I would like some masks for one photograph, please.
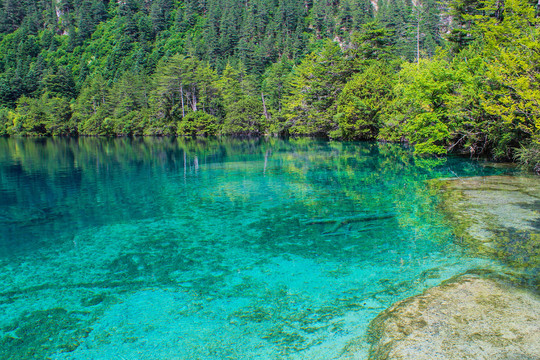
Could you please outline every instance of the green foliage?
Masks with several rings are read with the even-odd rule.
[[[42,86],[43,90],[50,93],[55,96],[68,98],[69,100],[77,96],[75,83],[72,74],[70,70],[65,68],[61,68],[52,73],[45,75],[42,81]]]
[[[504,8],[501,12],[502,21],[492,17],[482,19],[479,26],[484,35],[486,45],[485,52],[487,71],[487,75],[490,81],[490,90],[484,98],[484,106],[487,112],[502,119],[503,123],[508,124],[516,132],[514,141],[540,140],[540,86],[538,80],[540,76],[540,19],[535,8],[529,3],[516,0],[509,0],[504,3]],[[492,11],[496,12],[498,3],[490,3]]]
[[[226,115],[222,133],[226,135],[240,135],[259,136],[264,134],[264,121],[262,103],[260,99],[252,96],[245,96],[227,106]]]
[[[540,85],[540,29],[537,4],[522,0],[451,0],[444,15],[442,5],[433,0],[380,0],[376,10],[369,0],[338,0],[330,2],[296,0],[284,1],[252,0],[240,5],[232,0],[137,1],[69,0],[4,1],[0,7],[0,135],[46,136],[57,135],[95,135],[118,136],[157,135],[241,135],[256,136],[266,134],[314,135],[342,139],[375,139],[412,142],[417,154],[457,152],[474,156],[486,155],[501,159],[516,158],[526,164],[534,164],[537,144],[540,140]]]
[[[201,63],[198,59],[190,57],[185,57],[181,55],[175,55],[170,58],[161,62],[158,66],[155,76],[156,88],[151,96],[156,118],[168,121],[174,121],[177,119],[185,117],[191,111],[195,112],[200,109],[216,116],[219,112],[219,107],[217,83],[217,75],[207,64]]]
[[[333,136],[346,139],[375,139],[382,124],[381,113],[385,112],[389,102],[391,101],[394,76],[391,69],[383,63],[375,63],[357,74],[346,84],[338,99],[338,105],[336,118],[338,123],[339,129]]]
[[[457,53],[464,49],[475,40],[473,15],[474,16],[481,14],[482,3],[478,0],[451,0],[449,3],[449,13],[452,17],[452,26],[449,32],[446,36],[447,40],[451,43],[452,50]]]
[[[393,104],[393,112],[387,121],[388,132],[393,130],[415,143],[415,153],[435,153],[440,154],[446,152],[445,146],[449,141],[451,130],[448,119],[448,98],[452,95],[455,81],[454,73],[446,61],[439,59],[437,60],[422,60],[419,65],[406,63],[398,75],[399,81],[394,90],[395,100]]]
[[[351,39],[351,48],[349,51],[354,57],[363,62],[367,60],[388,60],[394,58],[395,48],[395,40],[391,31],[383,27],[378,22],[370,22],[362,26],[361,30],[353,33]]]
[[[540,143],[532,143],[527,146],[523,146],[516,150],[516,158],[525,170],[533,171],[540,176]]]
[[[289,75],[292,70],[292,64],[290,61],[282,60],[270,66],[264,74],[264,79],[262,83],[262,90],[266,99],[267,105],[271,110],[273,112],[278,113],[282,111],[282,100],[288,89],[288,85]]]
[[[35,99],[23,96],[17,102],[16,112],[9,111],[7,114],[7,120],[5,123],[5,133],[12,135],[34,136],[57,135],[72,135],[76,134],[76,128],[71,121],[71,108],[69,102],[62,98],[51,96],[46,92],[42,97]]]
[[[218,134],[220,129],[219,119],[213,116],[202,111],[198,111],[194,112],[191,112],[180,121],[177,128],[177,134],[183,136],[213,136]]]
[[[285,98],[284,107],[285,122],[284,128],[293,134],[325,135],[332,131],[337,130],[338,125],[334,118],[337,109],[336,100],[341,90],[352,73],[352,70],[344,57],[338,45],[332,42],[328,41],[320,52],[310,54],[293,70],[290,80],[291,94]]]

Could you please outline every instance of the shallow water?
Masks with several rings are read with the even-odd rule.
[[[457,274],[476,269],[504,270],[503,265],[493,260],[478,258],[454,243],[452,231],[438,210],[438,194],[425,185],[426,179],[498,174],[507,170],[482,167],[476,162],[453,158],[443,160],[416,158],[404,147],[387,144],[326,142],[305,139],[285,141],[279,140],[69,139],[0,139],[0,359],[362,359],[367,357],[366,329],[370,320],[394,302],[419,293]]]

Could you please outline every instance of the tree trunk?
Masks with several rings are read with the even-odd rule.
[[[417,4],[417,63],[419,66],[420,50],[420,13],[419,4]]]
[[[261,92],[262,103],[263,105],[264,115],[267,121],[269,121],[271,119],[269,114],[268,113],[265,102],[264,94]]]
[[[182,111],[182,115],[183,119],[185,117],[184,100],[183,86],[180,87],[181,97]]]

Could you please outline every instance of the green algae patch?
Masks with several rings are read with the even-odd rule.
[[[450,221],[456,235],[456,241],[479,255],[486,255],[499,259],[524,275],[535,286],[539,286],[540,252],[540,178],[536,177],[516,176],[490,176],[488,177],[479,177],[433,180],[429,183],[433,188],[441,191],[443,200],[441,206]]]
[[[488,275],[466,274],[454,278],[422,294],[397,303],[377,316],[370,324],[369,333],[369,342],[371,343],[370,360],[388,359],[413,360],[444,359],[448,360],[477,359],[540,359],[540,296],[518,286],[512,282],[492,274]]]
[[[54,308],[52,309],[36,311],[24,314],[18,319],[3,328],[0,340],[0,358],[5,359],[46,359],[54,353],[71,352],[77,348],[82,340],[87,337],[91,329],[85,326],[87,323],[85,319],[86,314],[79,312],[70,312],[62,308]]]

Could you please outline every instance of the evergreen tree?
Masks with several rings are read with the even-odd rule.
[[[446,37],[452,44],[452,50],[456,53],[467,47],[475,38],[474,33],[474,22],[473,17],[482,13],[481,12],[482,5],[479,0],[451,0],[449,3],[449,8],[448,12],[452,19],[451,28],[449,33]]]
[[[414,26],[414,20],[412,8],[412,3],[406,0],[383,0],[376,18],[393,34],[396,52],[401,56],[409,60],[412,60],[416,58],[416,26]]]
[[[24,18],[24,14],[23,3],[18,0],[3,0],[3,18],[1,19],[3,32],[12,32],[16,30],[19,26]]]
[[[374,11],[373,6],[370,0],[357,0],[352,3],[353,30],[360,30],[363,24],[369,23],[369,22],[373,21],[374,17]]]
[[[338,130],[333,136],[348,139],[376,139],[379,131],[382,126],[382,118],[381,113],[386,111],[392,98],[393,82],[393,69],[387,63],[381,62],[377,62],[372,64],[353,77],[345,86],[339,96],[338,101],[337,115],[335,117],[338,123]]]
[[[364,61],[383,60],[389,60],[396,56],[395,39],[392,32],[377,22],[373,21],[363,25],[361,30],[352,34],[350,47],[348,50],[349,55],[357,62],[361,65]]]
[[[336,98],[351,74],[352,70],[344,58],[338,45],[332,42],[328,41],[320,52],[308,55],[293,71],[290,81],[291,93],[286,99],[284,105],[284,113],[286,121],[283,128],[293,134],[327,135],[331,132],[337,130],[337,124],[334,118],[336,111]]]
[[[150,16],[152,21],[153,27],[155,32],[158,33],[168,28],[170,15],[172,8],[172,0],[154,0],[151,6],[151,11]]]
[[[91,10],[94,21],[96,25],[107,20],[108,16],[107,10],[106,6],[104,2],[100,0],[95,0],[92,2],[92,6]]]
[[[72,74],[70,70],[66,68],[62,67],[57,70],[51,73],[45,75],[42,81],[42,85],[43,91],[57,97],[63,97],[69,99],[75,98],[77,94],[75,82]]]
[[[92,18],[92,5],[90,0],[84,0],[81,6],[81,10],[79,11],[78,20],[78,36],[80,40],[80,43],[88,38],[90,38],[94,30],[95,24]]]

